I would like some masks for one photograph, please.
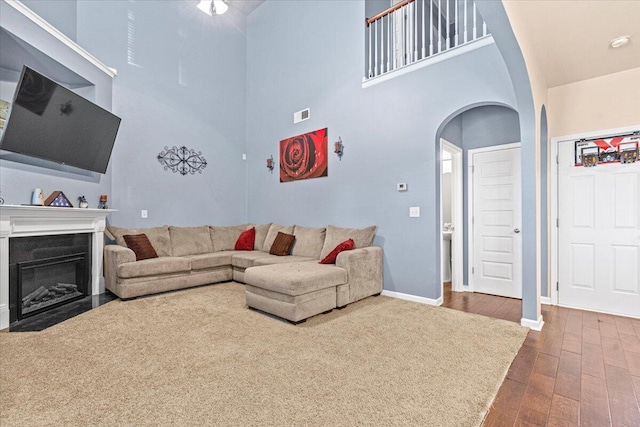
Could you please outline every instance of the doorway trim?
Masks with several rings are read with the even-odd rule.
[[[473,199],[473,155],[478,153],[503,150],[515,148],[521,148],[521,142],[517,142],[472,149],[467,150],[467,224],[468,236],[467,255],[468,263],[467,267],[468,287],[468,292],[475,292],[474,285],[474,276],[472,272],[474,264],[474,241],[473,237],[474,233],[473,218],[474,206]]]
[[[444,160],[442,154],[445,148],[452,154],[451,186],[452,190],[451,198],[452,202],[451,210],[452,214],[452,223],[454,226],[451,244],[452,249],[451,275],[452,291],[457,292],[463,292],[465,289],[463,277],[463,253],[464,255],[463,242],[464,225],[463,216],[463,149],[440,137],[440,161],[441,165],[440,170],[440,236],[443,237],[443,209],[442,196],[443,166]],[[441,260],[444,259],[444,246],[441,242],[440,248],[441,254]],[[444,294],[444,283],[441,279],[441,296]],[[441,271],[441,278],[443,277],[443,267],[441,261],[440,265]]]
[[[567,141],[605,137],[618,134],[636,131],[640,129],[640,123],[639,125],[607,129],[563,136],[551,138],[550,151],[550,179],[548,196],[549,196],[550,215],[549,220],[551,236],[548,249],[550,260],[549,266],[550,270],[550,305],[560,305],[559,302],[559,238],[558,234],[559,230],[558,199],[559,193],[558,158],[559,144]]]

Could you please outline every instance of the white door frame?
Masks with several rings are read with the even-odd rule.
[[[558,175],[558,152],[559,144],[563,142],[587,139],[606,137],[623,133],[629,133],[640,130],[640,123],[639,125],[582,133],[551,138],[550,152],[551,166],[549,169],[550,173],[549,197],[550,215],[548,223],[550,224],[551,237],[549,247],[549,253],[551,262],[549,264],[551,278],[549,285],[551,289],[550,296],[552,305],[559,305],[558,281],[559,271],[559,263],[558,216],[558,197],[559,191],[558,186],[559,182]]]
[[[472,270],[474,263],[474,241],[473,237],[474,233],[473,218],[474,206],[473,199],[473,155],[477,153],[504,150],[522,147],[520,142],[512,143],[467,150],[467,163],[468,167],[467,174],[467,215],[468,219],[467,223],[468,237],[467,255],[468,261],[468,269],[467,273],[468,281],[468,287],[467,291],[471,292],[475,292],[474,285],[474,275],[472,274]]]
[[[454,227],[451,243],[452,251],[452,262],[451,275],[452,291],[456,292],[460,292],[464,291],[463,275],[463,235],[464,231],[463,216],[463,166],[462,162],[463,150],[441,137],[440,142],[440,154],[445,149],[452,153],[452,169],[451,173],[452,177],[451,183],[452,191],[452,205],[451,209],[452,215],[452,223]],[[443,170],[442,165],[443,161],[441,156],[440,160],[441,164],[440,173],[440,236],[443,236],[442,205],[442,192]],[[444,246],[441,242],[441,261],[443,258],[443,250]],[[441,279],[443,276],[443,268],[441,263]],[[443,295],[443,285],[441,282],[441,295]]]

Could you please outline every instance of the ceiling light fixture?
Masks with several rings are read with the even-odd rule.
[[[214,14],[221,15],[228,11],[229,6],[222,0],[202,0],[198,3],[197,8],[211,16]]]
[[[630,36],[626,35],[622,36],[617,37],[610,41],[609,45],[613,48],[618,48],[623,46],[627,44],[630,40]]]

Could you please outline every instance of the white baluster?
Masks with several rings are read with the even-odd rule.
[[[368,56],[369,62],[369,69],[367,78],[371,78],[372,76],[372,30],[371,25],[368,26],[369,36],[369,52]]]
[[[449,0],[446,0],[446,49],[448,49],[451,47],[450,36],[450,13]]]
[[[435,0],[429,0],[430,7],[429,24],[429,39],[430,43],[429,48],[429,56],[433,55],[433,21],[433,1]]]
[[[419,41],[418,35],[418,31],[419,27],[418,22],[418,3],[417,1],[413,3],[414,5],[414,61],[417,61],[419,59],[419,55],[418,46],[419,46],[418,39]]]
[[[393,21],[393,31],[392,35],[393,39],[393,69],[395,70],[397,67],[397,58],[398,54],[397,49],[398,49],[397,36],[398,27],[397,25],[396,12],[394,11],[390,16],[392,17]]]
[[[467,17],[468,13],[467,9],[468,10],[467,0],[463,0],[464,2],[464,43],[467,43],[468,39],[468,34],[467,30],[468,22]]]
[[[483,20],[483,34],[481,35],[486,36],[487,34],[487,28],[486,21]]]
[[[426,0],[422,0],[422,8],[421,6],[422,12],[422,38],[421,53],[421,57],[423,60],[426,56],[426,49],[425,36],[426,32],[425,23],[425,6],[424,1]]]
[[[454,46],[457,46],[459,42],[458,36],[459,32],[458,17],[458,1],[460,0],[455,0],[454,15],[455,22],[454,25]]]
[[[374,72],[376,76],[379,74],[378,71],[378,21],[374,21],[374,27],[375,35],[374,33],[375,41],[374,53],[375,55],[374,68]]]
[[[477,35],[476,18],[477,13],[476,10],[476,5],[474,1],[473,6],[473,40],[477,39]]]
[[[438,42],[438,52],[439,54],[442,50],[441,45],[442,40],[441,33],[441,0],[438,0],[438,26],[437,30]]]
[[[390,67],[391,61],[390,63],[391,51],[391,27],[392,29],[391,20],[391,14],[387,16],[387,62],[386,66],[387,72],[390,71]]]
[[[381,73],[382,75],[385,71],[385,60],[384,56],[385,50],[384,45],[385,39],[384,34],[384,16],[380,19],[381,25],[381,31],[380,38],[381,42],[380,57],[381,55],[380,68]]]

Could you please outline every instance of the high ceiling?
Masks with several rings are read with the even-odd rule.
[[[640,0],[504,0],[510,19],[517,18],[525,31],[521,34],[528,38],[527,43],[538,61],[546,78],[549,88],[630,69],[640,67]],[[614,49],[609,46],[610,40],[622,35],[631,35],[631,42],[622,48]]]
[[[252,12],[266,0],[228,0],[229,6],[243,13],[243,14],[248,15]]]

